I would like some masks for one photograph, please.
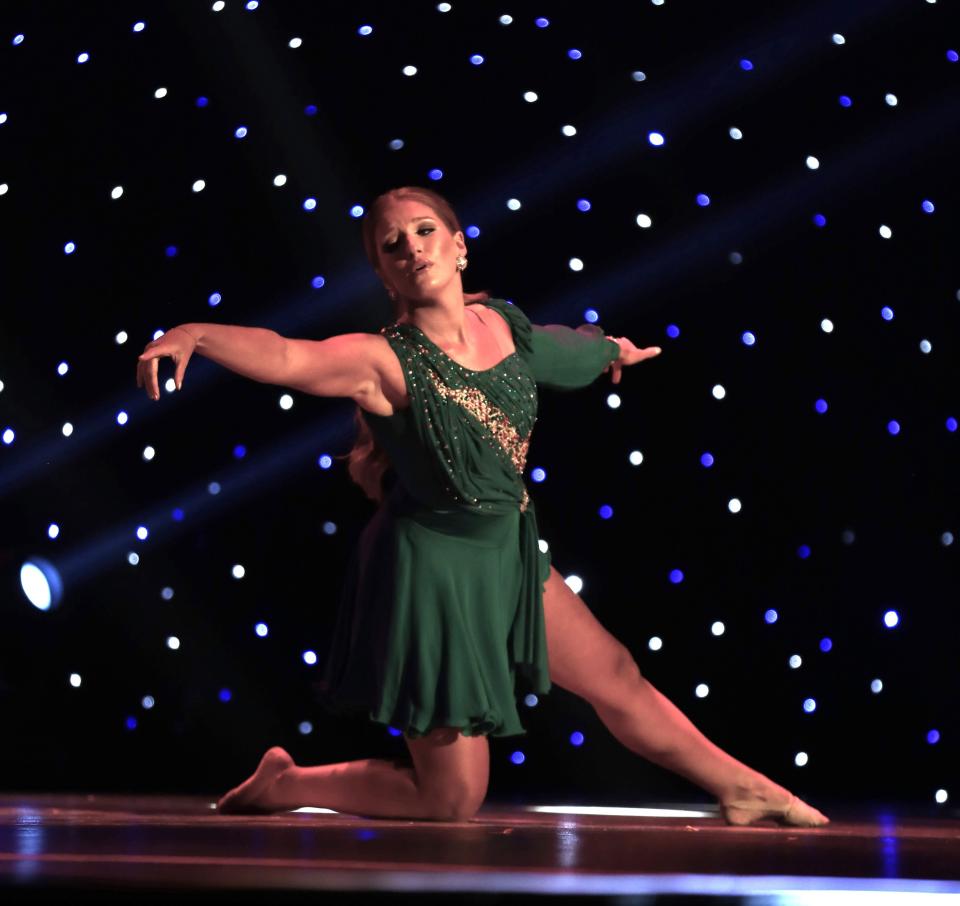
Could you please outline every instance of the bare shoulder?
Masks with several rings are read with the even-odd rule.
[[[474,303],[475,307],[482,309],[484,319],[496,332],[501,342],[501,348],[509,350],[514,350],[513,333],[509,322],[503,314],[496,309],[480,303]],[[488,312],[491,317],[487,317]]]

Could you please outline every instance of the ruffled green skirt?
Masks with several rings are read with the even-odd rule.
[[[518,696],[531,692],[544,695],[550,688],[542,604],[542,587],[549,574],[550,556],[539,549],[532,501],[524,514],[514,507],[498,514],[430,510],[415,505],[397,486],[364,529],[348,564],[335,628],[317,688],[321,702],[331,713],[361,712],[416,739],[439,727],[458,727],[463,735],[511,736],[525,734],[517,709]]]

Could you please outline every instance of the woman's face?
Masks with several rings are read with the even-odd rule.
[[[394,288],[402,299],[427,299],[437,297],[455,280],[459,282],[460,278],[456,265],[456,256],[467,254],[462,230],[452,234],[443,221],[430,206],[420,201],[408,198],[403,200],[391,199],[382,211],[374,233],[381,276],[388,288]]]

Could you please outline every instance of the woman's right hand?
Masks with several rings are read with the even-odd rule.
[[[158,365],[160,357],[171,356],[175,366],[174,380],[177,390],[181,389],[186,366],[197,345],[193,335],[182,326],[178,326],[171,329],[155,340],[147,344],[142,354],[138,357],[137,370],[137,386],[145,388],[148,396],[155,400],[159,399]]]

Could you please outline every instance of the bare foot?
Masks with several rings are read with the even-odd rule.
[[[744,785],[738,786],[733,794],[721,800],[721,812],[728,824],[739,826],[749,826],[765,820],[772,820],[784,826],[815,827],[829,824],[829,819],[820,812],[777,784],[759,774]]]
[[[290,756],[282,747],[272,747],[265,753],[253,775],[241,784],[224,795],[217,804],[217,811],[226,814],[263,814],[279,810],[280,806],[271,797],[272,788],[280,775],[295,764]]]

